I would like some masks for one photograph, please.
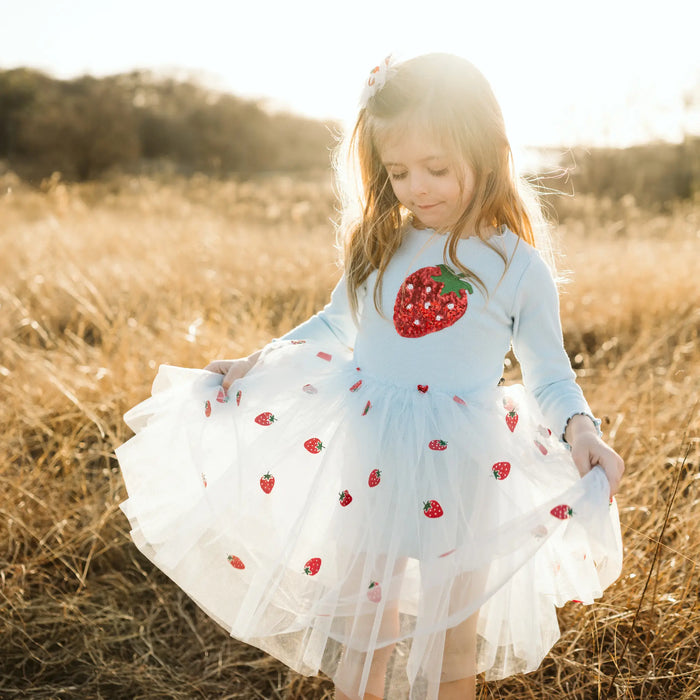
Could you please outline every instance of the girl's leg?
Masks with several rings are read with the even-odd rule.
[[[441,678],[442,679],[438,696],[439,700],[474,700],[476,696],[475,672],[476,668],[476,635],[478,612],[458,625],[446,631]]]

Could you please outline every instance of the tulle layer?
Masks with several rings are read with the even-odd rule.
[[[428,386],[390,385],[355,366],[349,353],[303,341],[283,341],[268,345],[255,368],[224,394],[219,374],[161,365],[151,396],[124,416],[137,435],[116,450],[130,498],[122,504],[137,547],[233,636],[267,651],[301,674],[327,673],[350,697],[367,692],[383,693],[384,675],[370,665],[376,649],[390,653],[386,697],[436,698],[439,683],[482,672],[490,679],[535,669],[559,636],[555,608],[572,599],[590,604],[620,574],[621,548],[618,514],[600,467],[580,478],[567,450],[549,431],[534,401],[521,386],[501,387],[475,394],[435,392]]]

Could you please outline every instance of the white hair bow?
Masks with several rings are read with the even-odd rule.
[[[395,69],[393,60],[391,56],[387,56],[379,65],[374,67],[370,73],[365,84],[363,91],[360,98],[360,107],[365,108],[372,97],[383,88],[388,78]]]

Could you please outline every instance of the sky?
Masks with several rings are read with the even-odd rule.
[[[587,0],[480,0],[405,0],[401,2],[374,0],[269,0],[0,0],[0,70],[29,65],[64,79],[88,73],[97,76],[146,68],[171,76],[196,79],[211,88],[253,98],[264,98],[270,106],[309,116],[351,122],[363,84],[370,69],[389,53],[400,59],[430,51],[446,51],[466,56],[484,72],[500,101],[513,146],[623,146],[656,139],[678,141],[687,132],[700,133],[700,45],[697,38],[700,4],[697,0]],[[684,99],[694,94],[695,112],[689,109]]]

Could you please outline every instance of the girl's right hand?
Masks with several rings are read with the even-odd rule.
[[[222,382],[222,386],[226,392],[235,380],[244,376],[255,364],[260,354],[260,350],[245,358],[230,360],[220,360],[214,361],[207,365],[204,369],[212,372],[223,374],[224,378]]]

